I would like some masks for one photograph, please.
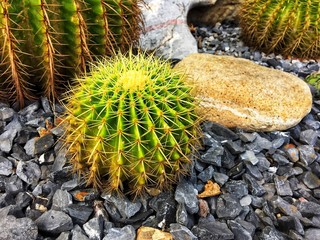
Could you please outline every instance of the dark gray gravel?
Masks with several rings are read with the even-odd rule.
[[[49,125],[54,125],[54,120],[63,110],[59,104],[52,108],[45,97],[17,112],[5,104],[0,104],[0,239],[58,239],[62,240],[77,239],[123,239],[128,240],[136,238],[136,229],[143,225],[163,229],[169,232],[178,240],[213,239],[280,239],[320,239],[320,159],[319,155],[320,111],[320,100],[314,99],[312,111],[297,126],[286,131],[265,133],[261,132],[246,132],[240,129],[228,129],[211,122],[203,122],[202,127],[204,133],[203,148],[199,150],[189,176],[181,180],[171,192],[164,192],[157,196],[133,201],[128,198],[119,199],[115,196],[97,193],[71,173],[64,151],[57,152],[61,143],[57,139],[64,133],[62,128],[49,129],[47,134],[40,137],[39,133]],[[295,74],[302,78],[314,71],[320,70],[317,61],[301,61],[293,59],[284,59],[280,56],[268,55],[250,49],[239,40],[240,29],[236,25],[218,24],[214,27],[198,27],[194,35],[199,40],[200,52],[232,55],[249,59],[265,66],[275,68]],[[202,192],[208,179],[218,183],[223,193],[218,196],[198,199],[197,194]]]

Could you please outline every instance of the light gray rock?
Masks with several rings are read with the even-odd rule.
[[[13,141],[17,133],[17,130],[13,129],[12,130],[8,130],[4,132],[0,135],[0,151],[4,151],[3,152],[9,153],[12,147]]]
[[[175,224],[170,224],[170,233],[173,235],[174,239],[179,240],[183,240],[181,239],[188,240],[197,240],[198,238],[186,227],[182,225],[174,223]]]
[[[194,188],[191,183],[184,181],[183,181],[178,184],[175,194],[175,199],[178,203],[185,204],[186,210],[191,214],[197,213],[199,209],[197,196],[195,195],[197,194],[195,189]]]
[[[0,157],[0,175],[9,176],[12,172],[13,166],[11,161],[6,158],[1,156]]]
[[[124,197],[123,198],[119,198],[111,194],[106,194],[102,196],[108,203],[112,203],[118,210],[122,217],[123,218],[130,218],[133,216],[140,210],[141,206],[141,202],[138,201],[132,202],[128,199]]]
[[[143,49],[148,50],[155,51],[156,54],[167,58],[176,58],[181,59],[189,54],[198,52],[196,39],[192,36],[187,23],[187,15],[190,9],[197,6],[214,4],[217,0],[145,0],[145,3],[141,7],[143,15],[143,19],[145,28],[141,33],[139,43]]]
[[[52,209],[54,210],[58,210],[60,211],[65,209],[65,208],[73,203],[72,199],[72,195],[70,194],[65,190],[57,189],[53,196],[52,205]]]
[[[0,239],[7,240],[11,239],[18,240],[33,240],[37,239],[38,233],[38,229],[36,225],[31,219],[27,218],[16,218],[11,215],[9,215],[5,217],[0,219]]]
[[[70,234],[69,230],[68,232],[62,232],[56,240],[69,240],[70,238],[69,239]]]
[[[103,218],[101,217],[95,217],[91,219],[88,222],[83,225],[83,228],[85,232],[89,238],[91,240],[98,240],[102,239],[103,227]]]
[[[26,162],[20,161],[19,162],[17,166],[16,173],[20,179],[29,184],[33,184],[38,182],[40,178],[41,174],[41,171],[39,167],[36,163],[30,161]]]
[[[14,113],[15,113],[13,109],[8,107],[1,107],[0,110],[0,120],[5,121],[10,121],[13,117]]]
[[[320,237],[320,229],[314,228],[310,228],[306,230],[305,234],[304,238],[305,236],[305,240],[318,240]]]
[[[136,238],[136,234],[135,230],[132,225],[128,225],[122,228],[111,228],[108,233],[103,239],[104,240],[111,240],[115,239],[120,240],[133,240]]]
[[[79,225],[74,225],[76,226],[72,229],[71,234],[72,232],[72,236],[71,240],[89,240],[89,238],[85,235],[83,231]]]

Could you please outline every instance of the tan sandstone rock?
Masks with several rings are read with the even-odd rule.
[[[199,100],[198,113],[206,120],[210,120],[231,128],[236,127],[247,130],[258,131],[264,131],[285,130],[299,123],[304,116],[311,110],[312,102],[312,96],[308,85],[303,81],[297,77],[291,74],[261,66],[248,60],[229,56],[217,56],[210,54],[191,54],[178,63],[175,68],[185,72],[191,77],[187,81],[189,84],[194,85],[194,94]]]
[[[173,240],[173,236],[170,233],[161,231],[161,230],[155,228],[142,226],[137,231],[137,236],[136,240]]]

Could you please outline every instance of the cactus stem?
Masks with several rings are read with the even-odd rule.
[[[41,0],[40,3],[40,7],[42,12],[44,27],[45,25],[45,35],[46,39],[44,43],[47,52],[43,53],[45,54],[43,62],[45,64],[47,64],[46,67],[44,75],[48,76],[48,81],[46,86],[45,87],[45,93],[52,101],[56,97],[55,78],[55,70],[54,55],[55,51],[50,34],[50,30],[49,30],[51,27],[49,18],[47,12],[46,7],[47,9],[47,4],[45,0]],[[47,71],[50,73],[47,75]]]
[[[15,94],[16,101],[20,109],[24,106],[24,98],[32,99],[29,88],[28,88],[27,84],[22,76],[20,75],[24,74],[26,78],[27,74],[24,69],[25,65],[21,62],[18,56],[18,53],[21,52],[18,47],[20,41],[15,38],[10,25],[10,20],[9,11],[10,3],[6,0],[1,1],[1,8],[3,17],[1,25],[3,25],[2,29],[3,33],[4,42],[3,43],[2,56],[3,62],[0,64],[7,63],[3,60],[5,60],[8,55],[9,60],[7,68],[2,75],[8,73],[8,78],[3,82],[4,86],[7,85],[9,86],[9,96],[1,96],[6,97],[12,98]],[[5,55],[7,51],[7,56]]]
[[[75,1],[76,7],[76,11],[79,21],[79,33],[81,45],[81,62],[80,64],[81,68],[81,72],[86,73],[86,64],[87,60],[92,61],[93,61],[93,59],[90,53],[90,51],[88,47],[86,37],[88,33],[87,31],[87,27],[84,19],[81,13],[81,8],[80,10],[79,2],[76,0]]]

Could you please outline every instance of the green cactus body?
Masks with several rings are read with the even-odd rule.
[[[138,6],[142,0],[121,1],[113,0],[13,0],[2,0],[0,6],[0,26],[2,30],[0,34],[0,51],[3,53],[0,58],[0,98],[7,100],[11,103],[17,103],[22,108],[26,99],[34,99],[41,94],[47,96],[52,100],[58,96],[69,83],[69,79],[86,71],[88,61],[107,55],[112,55],[118,51],[126,51],[138,37],[141,19]],[[124,19],[128,16],[130,20]]]
[[[61,20],[57,23],[61,25],[60,28],[62,33],[64,33],[60,35],[59,41],[61,44],[61,53],[60,53],[63,58],[62,64],[69,67],[71,71],[75,71],[75,73],[81,72],[79,68],[84,65],[81,62],[81,56],[82,52],[81,43],[81,37],[80,35],[82,31],[79,18],[78,17],[76,1],[72,0],[64,0],[60,2],[59,9],[61,14],[60,15]]]
[[[127,192],[123,188],[128,187],[132,193],[138,195],[152,188],[160,189],[168,188],[177,178],[181,174],[186,172],[190,164],[189,156],[197,143],[199,134],[198,127],[199,120],[194,113],[195,104],[193,98],[189,93],[191,88],[183,85],[184,76],[171,70],[170,65],[152,57],[141,54],[135,56],[129,53],[129,57],[118,55],[114,58],[102,61],[92,69],[91,74],[79,80],[79,85],[68,94],[67,114],[64,122],[68,123],[65,140],[69,150],[74,169],[85,176],[88,184],[93,184],[97,187],[102,186],[111,191]]]
[[[243,38],[251,46],[256,47],[268,53],[271,52],[281,53],[285,56],[293,56],[307,58],[320,58],[320,2],[317,0],[247,0],[242,3],[242,7],[240,15],[240,22],[243,32]]]

